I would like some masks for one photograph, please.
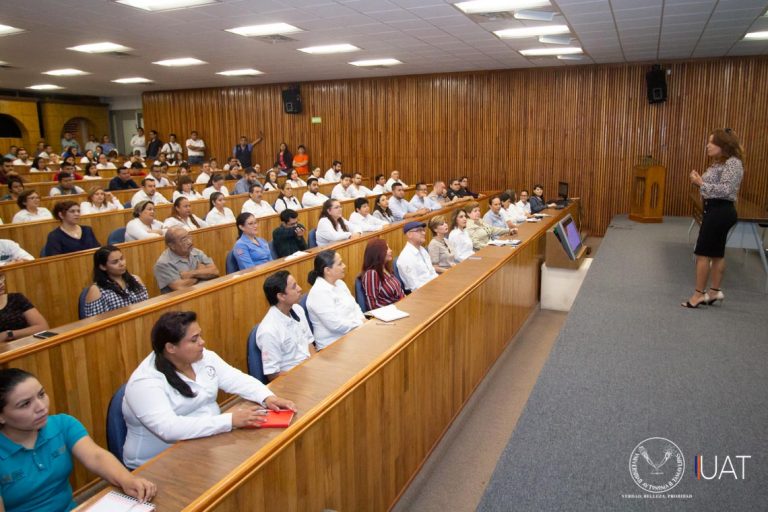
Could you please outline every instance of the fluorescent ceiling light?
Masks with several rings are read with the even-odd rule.
[[[34,85],[27,87],[27,89],[38,90],[52,90],[63,89],[63,87],[51,84],[36,84],[38,85]]]
[[[526,56],[545,56],[558,55],[579,54],[583,53],[582,48],[578,47],[567,47],[563,48],[543,48],[520,50],[519,51],[520,54]]]
[[[357,61],[349,62],[349,64],[356,66],[362,67],[371,66],[388,66],[402,64],[402,62],[396,59],[392,58],[384,58],[380,59],[361,60]]]
[[[506,12],[539,7],[550,6],[549,0],[472,0],[453,4],[459,9],[468,14],[478,13],[501,12]]]
[[[542,43],[550,44],[554,44],[567,45],[571,43],[571,35],[543,35],[538,37],[538,41]]]
[[[550,25],[546,26],[530,27],[498,30],[493,32],[493,33],[500,38],[522,38],[546,35],[562,34],[566,34],[570,32],[569,28],[565,25]]]
[[[745,40],[761,40],[768,39],[768,31],[762,31],[758,32],[753,32],[747,33],[744,37]]]
[[[63,69],[59,69],[47,71],[42,73],[43,74],[54,76],[78,76],[91,74],[81,70],[70,68],[65,68]]]
[[[554,18],[556,12],[549,11],[520,10],[514,13],[514,19],[525,20],[546,21],[551,22]]]
[[[153,62],[153,64],[169,67],[178,67],[198,65],[207,64],[207,63],[198,59],[189,57],[182,58],[170,59]]]
[[[558,55],[557,58],[558,60],[577,61],[583,60],[584,55]]]
[[[254,76],[264,74],[260,71],[252,68],[248,68],[246,69],[242,69],[228,70],[216,73],[216,74],[226,76]]]
[[[0,24],[0,36],[10,35],[19,33],[24,32],[24,29],[20,29],[15,27]]]
[[[243,36],[249,37],[274,35],[281,34],[289,34],[303,31],[302,29],[285,23],[275,23],[271,24],[255,25],[239,27],[230,29],[226,29],[226,31]]]
[[[114,0],[118,3],[132,7],[148,11],[159,11],[195,7],[215,3],[219,0]]]
[[[123,52],[131,50],[131,48],[121,45],[109,42],[102,42],[98,43],[87,44],[66,48],[70,50],[86,53],[98,53],[119,52]]]
[[[342,53],[356,51],[361,49],[351,44],[334,44],[332,45],[316,46],[312,47],[302,48],[298,50],[310,54],[325,54]]]
[[[154,81],[141,77],[131,77],[127,78],[124,78],[112,80],[112,82],[122,84],[136,84],[147,83],[151,83]]]

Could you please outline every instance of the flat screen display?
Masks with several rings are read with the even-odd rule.
[[[582,243],[579,231],[571,215],[567,215],[560,223],[562,231],[565,235],[565,239],[569,256],[574,261],[581,247]]]

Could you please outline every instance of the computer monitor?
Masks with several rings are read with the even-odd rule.
[[[558,196],[559,200],[563,201],[567,201],[568,198],[569,186],[567,182],[559,182],[558,185]]]
[[[571,215],[568,214],[559,222],[560,230],[564,236],[562,241],[568,255],[571,260],[576,260],[582,245],[581,237],[578,229]]]

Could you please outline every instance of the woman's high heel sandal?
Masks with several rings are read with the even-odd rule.
[[[683,303],[681,303],[681,306],[687,308],[697,308],[701,305],[707,305],[709,304],[706,293],[704,291],[696,290],[695,291],[697,292],[705,296],[699,301],[697,303],[693,304],[689,301],[687,301]]]
[[[716,292],[713,297],[708,293],[706,294],[707,300],[705,300],[707,305],[711,305],[715,304],[718,300],[723,301],[725,297],[721,289],[711,288],[709,290],[711,293],[712,291]]]

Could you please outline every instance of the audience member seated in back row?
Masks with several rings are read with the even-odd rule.
[[[296,188],[306,187],[307,183],[302,179],[300,178],[298,170],[295,168],[290,171],[287,181],[286,181],[290,183],[293,188],[298,189]]]
[[[277,181],[278,175],[278,171],[273,168],[267,171],[266,176],[264,180],[263,189],[264,192],[271,191],[276,191],[280,188]]]
[[[386,175],[381,174],[376,175],[374,180],[375,182],[374,186],[372,190],[372,194],[377,195],[385,194],[388,192],[385,186],[387,181]]]
[[[61,225],[49,233],[43,251],[46,256],[51,256],[95,248],[100,246],[90,226],[79,225],[80,215],[80,207],[78,203],[69,200],[56,203],[53,212],[54,216],[60,221]]]
[[[94,254],[94,283],[90,286],[86,295],[84,310],[84,316],[89,317],[117,309],[149,299],[147,289],[139,277],[130,273],[127,268],[125,257],[119,248],[108,245],[98,249]]]
[[[173,201],[182,196],[190,200],[204,199],[201,194],[194,190],[194,183],[190,176],[182,176],[178,178],[176,190],[173,193],[172,197]]]
[[[429,220],[429,228],[433,235],[427,249],[433,266],[438,275],[456,265],[455,255],[455,251],[448,239],[449,225],[444,215],[436,215]]]
[[[272,241],[275,253],[279,258],[288,256],[298,251],[304,251],[308,248],[307,243],[304,237],[306,232],[305,227],[298,223],[298,215],[296,211],[289,209],[280,212],[281,225],[273,230],[272,235]]]
[[[508,220],[510,220],[516,224],[525,222],[527,218],[530,214],[525,212],[525,211],[517,202],[517,195],[513,190],[509,190],[501,194],[500,199],[502,203],[502,207]]]
[[[302,198],[301,202],[304,208],[308,208],[322,205],[326,201],[330,198],[319,192],[319,183],[318,178],[312,177],[307,180],[307,189]]]
[[[33,189],[28,189],[21,193],[17,201],[20,211],[15,214],[12,221],[14,223],[23,223],[44,220],[48,220],[53,218],[52,213],[46,208],[40,206],[40,194]]]
[[[200,250],[195,248],[192,238],[187,230],[179,226],[175,226],[168,229],[165,235],[165,240],[167,248],[160,256],[154,266],[154,275],[162,294],[190,287],[196,284],[200,281],[213,279],[219,276],[219,271],[212,259]]]
[[[259,326],[255,341],[262,354],[263,373],[271,381],[309,358],[313,351],[314,338],[303,309],[299,304],[302,290],[292,275],[285,269],[271,275],[264,281],[263,290],[270,307]]]
[[[387,223],[392,223],[396,221],[389,207],[389,196],[383,194],[375,197],[375,203],[373,215],[376,218]]]
[[[49,328],[48,323],[44,317],[22,293],[7,293],[8,285],[5,272],[0,271],[0,341],[6,342],[29,336]]]
[[[126,168],[122,168],[118,170],[117,175],[110,180],[108,187],[109,191],[122,190],[133,189],[137,189],[138,185],[134,182],[132,178],[130,169]]]
[[[162,236],[165,232],[163,225],[160,221],[155,219],[155,206],[151,201],[147,200],[140,202],[133,207],[133,219],[127,223],[126,227],[125,238],[125,242]]]
[[[220,192],[225,196],[229,196],[229,192],[226,186],[226,182],[223,175],[219,174],[214,174],[210,180],[207,187],[203,190],[202,194],[203,198],[207,199],[210,198],[210,195],[216,192]]]
[[[451,223],[451,230],[449,235],[448,242],[452,245],[455,254],[454,257],[457,263],[461,262],[474,254],[472,239],[470,237],[467,231],[468,216],[464,210],[460,208],[453,211]]]
[[[393,274],[392,263],[393,258],[391,250],[385,240],[377,238],[368,241],[364,255],[363,271],[360,277],[364,292],[366,305],[369,310],[380,308],[401,300],[405,295],[399,279]]]
[[[415,187],[415,192],[410,202],[410,204],[417,209],[433,211],[441,209],[444,205],[428,196],[426,183],[418,182]]]
[[[362,325],[365,320],[363,313],[344,281],[346,267],[340,255],[332,250],[324,250],[317,254],[314,261],[314,269],[309,273],[308,280],[312,287],[309,292],[306,303],[310,321],[314,329],[315,342],[317,350],[323,349],[351,330]]]
[[[460,199],[456,196],[453,196],[451,199],[448,194],[445,182],[441,180],[434,181],[432,192],[428,196],[431,200],[438,203],[443,206]]]
[[[400,183],[404,187],[408,186],[400,177],[400,172],[397,170],[392,170],[390,177],[385,184],[385,188],[388,192],[392,192],[392,188],[395,183]]]
[[[168,204],[171,202],[156,190],[157,184],[154,178],[150,176],[146,176],[141,182],[142,188],[134,194],[131,200],[131,205],[134,206],[143,201],[151,201],[154,205],[163,204]]]
[[[333,187],[331,194],[331,198],[338,200],[352,199],[356,197],[352,188],[352,178],[350,174],[345,173],[342,174],[340,182]]]
[[[370,213],[370,205],[367,198],[363,197],[355,198],[355,212],[352,213],[349,219],[349,223],[357,228],[360,232],[368,232],[381,230],[383,226],[388,225],[388,222],[380,219]]]
[[[334,160],[331,167],[327,170],[324,176],[325,183],[337,183],[341,181],[342,177],[342,161]]]
[[[205,437],[231,431],[236,428],[257,427],[266,420],[266,410],[296,409],[293,402],[276,396],[262,383],[228,364],[214,352],[205,349],[206,344],[195,312],[185,311],[163,313],[151,330],[151,352],[140,364],[130,377],[126,387],[122,408],[128,431],[124,446],[123,461],[128,468],[135,469],[180,440]],[[262,405],[244,403],[235,406],[226,413],[222,413],[216,401],[220,390]]]
[[[171,214],[163,223],[163,229],[167,229],[173,226],[180,226],[189,231],[195,230],[203,227],[207,227],[207,223],[196,216],[192,213],[190,200],[183,196],[181,196],[174,201]]]
[[[2,461],[3,478],[0,482],[0,510],[9,512],[32,511],[69,511],[76,507],[69,478],[73,468],[72,455],[81,462],[85,468],[112,484],[121,488],[123,492],[141,501],[149,501],[156,495],[156,488],[153,483],[133,475],[110,453],[95,444],[82,424],[75,418],[65,414],[49,415],[50,399],[42,385],[32,374],[17,368],[0,369],[0,457]]]
[[[418,208],[414,206],[405,199],[405,191],[403,185],[400,183],[393,183],[391,187],[392,189],[392,196],[389,201],[389,207],[395,220],[400,221],[412,217],[414,217],[426,214],[430,212],[430,210],[426,208]]]
[[[12,263],[24,261],[30,261],[34,260],[34,257],[26,251],[17,243],[11,240],[5,239],[0,239],[0,266],[4,266]]]
[[[250,213],[257,217],[263,217],[277,213],[267,202],[262,199],[263,193],[262,186],[258,183],[251,185],[249,192],[249,199],[244,202],[240,213]]]
[[[355,171],[352,176],[352,183],[349,189],[353,197],[356,198],[366,197],[376,195],[375,193],[366,187],[362,183],[362,173]]]
[[[532,215],[540,212],[547,208],[551,208],[556,206],[556,203],[551,203],[547,204],[543,196],[544,190],[542,185],[536,184],[533,189],[533,194],[530,198],[530,208]]]
[[[235,185],[233,194],[245,194],[250,193],[250,187],[254,184],[259,183],[258,178],[258,169],[256,169],[260,167],[257,163],[255,167],[250,167],[246,168],[245,173],[245,177],[240,179]]]
[[[321,213],[316,230],[316,237],[317,245],[321,247],[327,245],[337,242],[360,236],[360,232],[356,227],[347,225],[342,215],[342,207],[338,200],[330,199],[323,204]]]
[[[448,191],[447,192],[447,198],[451,201],[467,198],[472,196],[466,192],[468,191],[462,187],[460,179],[452,179],[450,182]]]
[[[407,241],[397,260],[397,269],[406,289],[410,291],[416,290],[438,276],[433,266],[428,252],[423,246],[426,240],[426,224],[422,222],[410,221],[403,226],[403,231],[406,235]]]
[[[529,199],[529,194],[527,190],[524,189],[520,191],[519,200],[516,204],[528,217],[532,215],[531,209],[531,205]]]
[[[75,185],[73,175],[67,171],[63,171],[58,174],[56,179],[59,181],[59,185],[52,187],[49,193],[50,196],[70,195],[79,194],[83,194],[84,190],[78,186]]]
[[[101,187],[93,187],[88,191],[87,201],[80,203],[81,215],[86,215],[111,211],[122,210],[124,207],[117,198],[113,196],[111,192],[106,191]]]
[[[299,210],[303,208],[302,204],[298,200],[294,195],[293,187],[287,179],[281,186],[280,193],[275,203],[274,208],[277,213],[279,213],[286,209]]]
[[[494,196],[489,202],[490,208],[483,217],[483,221],[486,225],[501,229],[506,228],[510,229],[515,227],[515,223],[512,219],[508,217],[507,212],[503,207],[501,196]]]
[[[231,209],[225,206],[226,202],[226,196],[219,192],[215,192],[209,197],[210,209],[205,220],[209,226],[213,226],[225,224],[235,223],[235,217]]]
[[[233,248],[233,253],[237,262],[239,270],[244,270],[271,261],[272,259],[267,240],[259,237],[259,221],[253,214],[245,212],[240,214],[237,218],[236,223],[239,235],[240,235]]]
[[[480,205],[474,201],[465,206],[465,212],[467,212],[469,219],[466,227],[466,231],[472,241],[474,251],[476,251],[488,245],[491,240],[503,235],[518,233],[516,228],[499,228],[488,225],[481,218],[481,212]]]

